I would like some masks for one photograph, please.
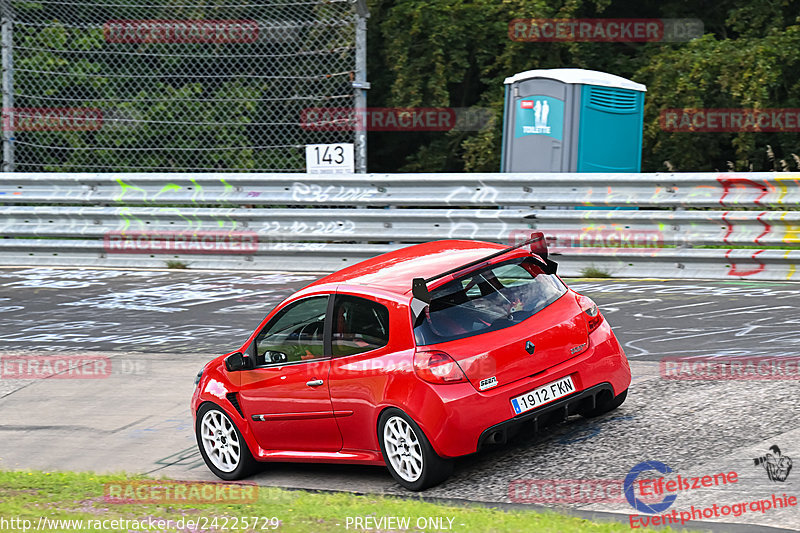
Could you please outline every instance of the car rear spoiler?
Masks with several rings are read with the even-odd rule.
[[[506,248],[482,258],[473,261],[428,278],[413,278],[412,283],[412,300],[411,305],[415,320],[426,306],[430,303],[431,299],[427,284],[433,281],[483,263],[517,249],[530,245],[533,260],[548,274],[556,274],[558,264],[550,259],[544,234],[540,231],[531,233],[531,238],[519,244]]]

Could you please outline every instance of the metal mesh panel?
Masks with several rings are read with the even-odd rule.
[[[222,1],[191,5],[190,0],[108,0],[102,3],[65,0],[3,1],[4,44],[14,43],[3,63],[13,60],[13,84],[4,79],[4,128],[7,138],[13,138],[13,155],[6,148],[4,169],[27,172],[48,171],[304,171],[304,144],[355,141],[353,131],[308,131],[300,126],[301,110],[312,107],[354,107],[356,0],[286,1],[255,3]]]

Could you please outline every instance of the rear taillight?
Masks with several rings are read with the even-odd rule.
[[[588,330],[590,333],[598,328],[602,322],[603,318],[597,306],[590,298],[580,295],[578,295],[578,301],[587,320]]]
[[[414,356],[414,368],[417,375],[425,381],[437,384],[446,384],[467,382],[467,379],[461,369],[453,358],[448,354],[442,351],[417,351]]]

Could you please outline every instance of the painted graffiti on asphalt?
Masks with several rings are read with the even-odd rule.
[[[273,290],[266,290],[256,291],[248,289],[221,286],[211,283],[175,283],[165,285],[100,295],[60,304],[64,306],[86,306],[98,309],[121,309],[139,311],[151,311],[163,313],[169,313],[187,311],[186,307],[217,302],[245,296],[253,296],[270,294]]]
[[[216,276],[200,273],[172,275],[169,279],[180,276],[182,281],[160,284],[170,272],[132,271],[115,271],[94,269],[62,270],[36,268],[16,271],[0,272],[0,279],[17,279],[0,285],[11,288],[46,289],[81,289],[91,287],[119,286],[123,283],[135,286],[124,290],[113,290],[74,301],[62,302],[58,306],[85,307],[97,309],[143,311],[170,313],[185,311],[188,307],[230,300],[235,300],[234,309],[241,310],[264,305],[265,301],[272,302],[283,297],[263,297],[275,293],[276,289],[261,289],[260,286],[281,285],[314,280],[316,276],[277,273],[251,276],[223,275]],[[0,312],[13,309],[0,308]],[[18,305],[13,310],[21,309]]]
[[[281,301],[317,276],[287,273],[215,273],[191,271],[156,271],[28,268],[0,270],[0,313],[4,318],[0,334],[0,349],[60,351],[91,350],[136,351],[168,351],[176,353],[222,353],[239,347],[259,321]]]
[[[124,271],[91,269],[69,270],[61,270],[45,268],[31,268],[22,270],[8,271],[0,271],[0,279],[14,279],[18,280],[0,285],[4,287],[37,288],[64,289],[77,289],[95,286],[104,286],[108,280],[122,277],[138,279],[163,277],[169,272],[147,271]]]
[[[634,283],[622,281],[577,283],[571,285],[575,290],[593,298],[611,323],[623,320],[627,325],[617,333],[628,357],[635,358],[650,357],[724,358],[737,357],[796,357],[800,339],[800,285],[760,283],[707,283],[702,284],[670,283],[654,284],[646,282]]]
[[[172,352],[211,353],[219,351],[220,344],[226,341],[233,350],[245,341],[251,332],[251,328],[239,328],[221,324],[211,324],[175,325],[165,324],[143,325],[118,322],[85,320],[66,322],[50,320],[44,322],[29,320],[4,320],[6,333],[0,334],[0,344],[8,348],[28,348],[32,345],[36,345],[37,349],[51,351],[99,349],[110,344],[113,348],[138,351],[168,350]]]
[[[647,293],[657,295],[714,296],[732,296],[746,298],[774,297],[779,298],[795,298],[800,296],[800,285],[795,288],[787,288],[787,284],[781,284],[781,289],[769,287],[769,283],[756,283],[740,284],[736,283],[694,284],[655,284],[615,282],[583,283],[578,282],[570,284],[573,289],[582,293],[612,293],[635,294]]]

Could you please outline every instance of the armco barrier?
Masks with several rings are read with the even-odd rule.
[[[357,175],[244,174],[11,174],[0,177],[0,264],[131,267],[164,267],[167,261],[183,262],[191,268],[228,268],[330,271],[388,250],[435,239],[464,238],[506,242],[518,241],[533,229],[544,231],[565,275],[579,275],[588,265],[616,276],[681,278],[800,279],[795,273],[800,260],[800,175],[788,173],[594,174],[379,174]]]
[[[422,174],[313,175],[285,174],[22,174],[2,175],[4,203],[34,203],[92,205],[102,204],[149,205],[180,205],[219,204],[265,206],[277,205],[358,206],[459,206],[485,207],[531,205],[564,206],[629,206],[730,208],[735,207],[760,207],[766,209],[797,207],[800,202],[800,174],[785,173],[707,174]]]

